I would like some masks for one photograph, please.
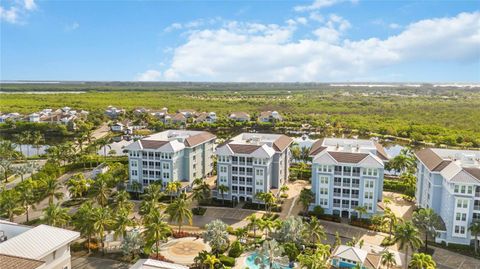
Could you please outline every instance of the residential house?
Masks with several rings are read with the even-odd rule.
[[[59,268],[64,269],[70,269],[71,265],[70,244],[81,236],[78,232],[45,225],[41,225],[34,227],[26,226],[6,221],[0,220],[0,268],[28,268],[55,269]],[[15,262],[26,265],[19,267],[12,267],[8,265]]]
[[[123,109],[119,109],[113,106],[108,106],[106,110],[105,109],[105,114],[109,117],[115,119],[113,118],[117,118],[121,115],[125,114],[125,110]]]
[[[250,115],[248,113],[244,112],[232,112],[229,116],[229,118],[235,121],[241,122],[245,122],[250,121]]]
[[[18,121],[22,119],[22,115],[18,113],[15,112],[13,113],[4,114],[0,115],[0,123],[4,123],[9,120],[14,121]]]
[[[471,233],[468,229],[472,222],[476,221],[480,221],[480,151],[431,148],[427,148],[417,151],[415,154],[417,158],[417,169],[416,202],[418,207],[423,208],[432,208],[441,218],[441,222],[437,229],[437,235],[435,242],[442,242],[469,245],[475,240]]]
[[[29,115],[29,122],[40,122],[40,114],[37,113],[33,113]]]
[[[224,185],[228,187],[228,191],[223,194],[224,200],[245,201],[261,202],[255,198],[257,193],[264,192],[271,192],[278,193],[279,188],[287,182],[289,175],[290,155],[291,155],[289,147],[294,140],[288,136],[277,134],[247,133],[242,133],[217,147],[216,153],[217,157],[217,186]],[[222,192],[216,192],[216,198],[222,199]]]
[[[348,246],[344,245],[339,245],[333,250],[331,257],[331,264],[333,268],[353,268],[358,265],[363,269],[377,269],[381,268],[381,255],[378,253],[373,253],[357,247]]]
[[[358,217],[357,207],[365,207],[368,215],[376,214],[381,209],[377,207],[377,203],[382,201],[384,170],[384,164],[388,160],[388,156],[384,149],[378,142],[371,140],[343,139],[335,138],[325,138],[317,141],[312,145],[309,155],[312,157],[312,190],[315,195],[315,199],[312,206],[321,206],[327,214],[332,214],[348,218],[352,216]]]
[[[184,125],[187,123],[187,117],[182,113],[177,113],[171,117],[171,121],[173,124]]]
[[[202,112],[195,118],[195,122],[199,123],[203,122],[208,123],[215,123],[217,118],[215,112],[211,112],[207,113],[208,112]]]
[[[172,130],[169,130],[151,135],[135,142],[125,147],[129,154],[129,171],[130,185],[136,181],[145,186],[160,180],[165,186],[167,182],[175,181],[179,181],[189,185],[197,178],[203,178],[211,174],[213,170],[213,156],[216,136],[210,133],[202,131]]]
[[[181,109],[177,111],[177,113],[181,113],[182,114],[187,118],[191,118],[196,116],[197,112],[195,110],[189,109]]]
[[[155,117],[159,119],[163,119],[168,113],[168,109],[165,107],[164,106],[161,110],[155,111],[151,111],[150,114]]]
[[[262,112],[261,112],[259,117],[258,118],[259,121],[262,122],[273,122],[282,121],[282,118],[280,114],[276,111],[264,111]]]

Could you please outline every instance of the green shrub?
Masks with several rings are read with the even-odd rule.
[[[243,253],[244,249],[242,245],[239,241],[234,241],[236,242],[233,242],[228,253],[228,256],[233,258],[237,258]]]
[[[219,258],[220,262],[225,266],[229,266],[231,267],[235,266],[235,258],[226,256],[224,255],[220,255]]]
[[[197,207],[192,209],[192,213],[195,215],[198,215],[203,216],[205,213],[207,209],[202,207]]]
[[[318,205],[313,208],[312,215],[318,217],[316,218],[320,218],[323,214],[324,216],[324,209],[320,206]]]

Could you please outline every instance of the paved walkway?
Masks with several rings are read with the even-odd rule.
[[[171,240],[164,244],[160,245],[160,254],[166,257],[176,263],[184,265],[189,265],[194,263],[194,259],[198,254],[200,252],[204,250],[209,252],[212,250],[208,244],[205,244],[201,238],[189,237],[184,238],[176,239]]]

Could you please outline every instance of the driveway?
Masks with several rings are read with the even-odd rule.
[[[126,263],[115,260],[94,257],[88,256],[72,256],[71,261],[72,269],[126,269],[130,268],[131,265]]]

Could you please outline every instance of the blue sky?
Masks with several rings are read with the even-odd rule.
[[[23,0],[0,0],[0,40],[1,80],[115,80],[123,81],[142,80],[171,81],[316,81],[321,82],[342,81],[468,82],[480,82],[480,3],[476,1],[370,1],[354,0],[278,1],[48,1]]]

